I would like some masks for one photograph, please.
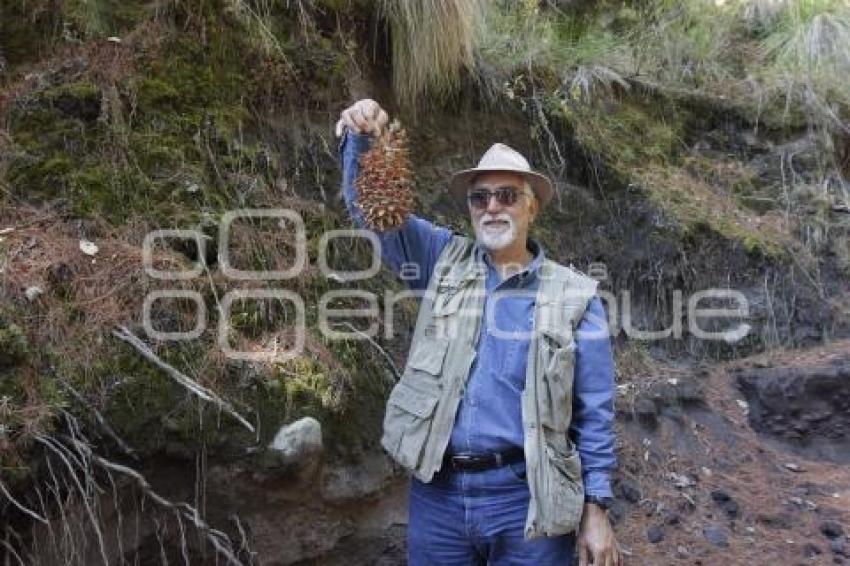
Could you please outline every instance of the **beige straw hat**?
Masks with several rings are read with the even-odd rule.
[[[475,168],[463,170],[453,175],[449,184],[449,192],[456,202],[462,207],[466,207],[466,197],[469,186],[475,176],[483,172],[496,171],[510,172],[520,174],[528,181],[542,208],[552,199],[554,192],[552,183],[548,177],[532,170],[528,161],[522,154],[502,143],[495,143],[484,154]]]

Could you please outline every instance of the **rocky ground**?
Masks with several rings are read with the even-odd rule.
[[[651,385],[642,384],[622,398],[625,406],[620,424],[621,470],[616,484],[618,531],[635,564],[711,564],[721,560],[728,564],[821,564],[850,562],[850,546],[845,539],[850,520],[850,473],[845,422],[850,411],[850,343],[843,342],[812,350],[766,354],[692,372],[670,370]]]

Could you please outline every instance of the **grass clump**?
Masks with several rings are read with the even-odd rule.
[[[847,122],[850,105],[850,15],[850,4],[826,0],[809,0],[804,2],[788,2],[776,16],[761,43],[763,68],[761,75],[768,93],[778,95],[785,105],[784,117],[796,106],[800,107],[809,123],[850,133],[850,126]]]
[[[426,0],[413,2],[382,0],[381,8],[389,22],[392,48],[393,83],[396,94],[402,102],[413,103],[424,94],[440,97],[445,96],[459,85],[461,71],[471,69],[474,64],[474,49],[483,4],[481,0]]]

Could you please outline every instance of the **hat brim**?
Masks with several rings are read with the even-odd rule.
[[[449,193],[453,200],[462,208],[467,207],[467,191],[474,177],[480,174],[490,172],[507,172],[520,175],[527,180],[539,203],[541,209],[551,201],[554,195],[554,188],[549,178],[539,173],[525,170],[506,168],[472,168],[455,173],[449,183]]]

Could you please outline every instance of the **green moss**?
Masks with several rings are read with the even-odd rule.
[[[386,383],[380,376],[385,369],[377,366],[368,354],[367,347],[361,342],[334,341],[326,344],[333,352],[335,361],[341,365],[337,369],[329,368],[309,355],[297,358],[279,366],[266,382],[266,391],[260,394],[259,403],[260,418],[269,442],[282,425],[302,417],[312,416],[322,424],[326,447],[333,457],[344,457],[356,453],[366,445],[375,445],[379,436],[385,400],[388,393]]]
[[[26,357],[28,353],[28,341],[26,336],[22,329],[17,325],[13,323],[4,323],[0,319],[0,368],[16,365],[22,362]]]
[[[148,3],[135,0],[67,0],[62,7],[67,24],[71,24],[78,35],[83,37],[120,35],[142,21],[150,12],[150,7]]]
[[[87,81],[79,81],[75,82],[62,84],[45,90],[42,94],[43,98],[54,103],[65,98],[72,99],[81,102],[94,102],[99,103],[101,95],[101,89],[96,85]]]
[[[0,35],[0,53],[9,66],[9,71],[14,71],[17,67],[34,61],[49,51],[50,45],[61,28],[62,14],[57,10],[40,10],[30,2],[22,2],[15,0],[0,0],[0,20],[2,24],[2,35]]]
[[[167,104],[179,100],[180,96],[180,92],[176,88],[166,81],[156,78],[142,77],[137,83],[137,87],[138,104],[143,108],[156,108],[161,104]]]

